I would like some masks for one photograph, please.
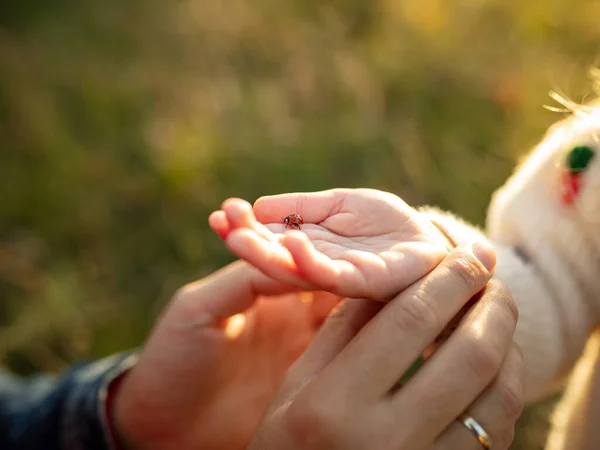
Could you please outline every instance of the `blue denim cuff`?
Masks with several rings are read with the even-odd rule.
[[[40,375],[28,378],[17,377],[4,371],[0,371],[0,449],[5,450],[102,450],[113,449],[106,407],[107,394],[110,383],[136,363],[138,354],[131,352],[119,354],[100,360],[73,366],[61,376]]]
[[[137,360],[137,353],[127,353],[112,356],[83,366],[73,370],[69,377],[71,386],[66,397],[60,425],[61,431],[61,448],[72,450],[115,450],[111,438],[109,419],[106,415],[106,402],[109,384],[134,365]]]

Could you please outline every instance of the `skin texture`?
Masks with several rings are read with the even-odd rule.
[[[495,449],[507,449],[513,437],[514,423],[522,409],[522,385],[525,373],[521,355],[512,338],[517,318],[516,308],[508,292],[496,283],[486,286],[492,273],[477,260],[469,249],[457,249],[427,276],[407,289],[385,306],[363,299],[347,299],[327,321],[308,349],[290,370],[253,440],[249,449],[465,449],[480,449],[480,445],[455,418],[467,408],[486,428],[492,437]],[[453,316],[482,288],[482,298],[465,316],[452,336],[402,388],[395,389],[397,380]],[[444,294],[445,302],[436,301]]]
[[[480,448],[473,436],[453,419],[467,406],[495,439],[494,448],[507,448],[521,406],[522,362],[511,341],[516,315],[510,295],[500,286],[487,287],[479,303],[469,311],[453,335],[404,386],[391,395],[390,390],[415,359],[476,292],[481,291],[490,278],[495,254],[484,245],[478,245],[479,262],[470,249],[454,251],[442,265],[386,305],[363,299],[345,299],[340,305],[340,298],[331,294],[301,292],[292,284],[275,280],[240,261],[178,292],[145,345],[138,364],[129,373],[117,394],[114,421],[124,448],[141,449],[246,448],[252,439],[252,449],[298,448]],[[243,312],[247,322],[239,334],[228,334],[229,325]],[[418,410],[426,413],[421,420],[413,412]],[[323,321],[334,306],[336,311]]]
[[[323,303],[336,304],[336,298],[323,294],[310,304],[299,294],[273,298],[256,297],[257,293],[278,294],[283,286],[243,264],[236,264],[208,279],[183,289],[173,301],[144,350],[139,363],[125,381],[117,399],[115,420],[126,448],[232,448],[245,448],[265,410],[272,404],[250,447],[266,449],[288,448],[478,448],[474,437],[452,419],[470,405],[470,412],[485,426],[495,441],[494,448],[508,448],[515,421],[521,411],[522,359],[511,341],[517,314],[509,294],[501,287],[490,284],[475,307],[467,313],[456,332],[409,382],[391,396],[390,390],[398,378],[451,317],[488,281],[492,273],[474,258],[472,252],[456,250],[436,270],[386,305],[362,299],[346,299],[327,320],[307,350],[285,376],[285,371],[304,343],[302,333],[308,341],[324,314]],[[221,319],[249,306],[248,315],[260,316],[262,307],[277,306],[283,314],[265,315],[260,331],[248,320],[246,329],[234,339],[228,338]],[[276,341],[267,331],[278,328]],[[443,292],[447,302],[436,301]],[[290,336],[288,349],[282,336]]]
[[[184,287],[176,294],[142,350],[139,361],[126,377],[117,394],[114,412],[114,421],[124,447],[134,449],[240,449],[245,448],[273,397],[290,365],[306,347],[320,327],[325,317],[340,299],[328,293],[302,293],[292,286],[272,280],[240,260],[205,279]],[[232,325],[238,324],[242,311],[246,322],[241,331]]]
[[[247,261],[271,277],[307,290],[324,290],[341,296],[377,300],[385,300],[396,294],[432,270],[442,259],[451,247],[444,235],[425,217],[393,194],[370,189],[335,189],[312,193],[285,194],[260,198],[253,206],[241,199],[230,199],[223,203],[221,210],[213,213],[209,219],[210,225],[235,255]],[[302,231],[285,229],[282,218],[294,213],[300,214],[304,220]]]

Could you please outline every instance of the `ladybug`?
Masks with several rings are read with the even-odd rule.
[[[302,217],[298,214],[290,214],[282,220],[285,225],[285,228],[291,227],[295,227],[299,230],[301,229],[300,225],[304,224],[304,221]]]

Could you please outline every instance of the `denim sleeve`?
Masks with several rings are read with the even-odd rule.
[[[60,376],[42,375],[24,379],[0,370],[0,450],[104,450],[113,449],[105,409],[107,390],[110,382],[135,364],[137,356],[134,352],[115,355],[101,360],[74,366]]]

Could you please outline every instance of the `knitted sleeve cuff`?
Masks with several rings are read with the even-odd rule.
[[[476,227],[468,223],[451,213],[443,211],[434,207],[425,206],[418,209],[423,214],[456,246],[474,242],[478,240],[482,240],[487,239],[481,231]]]
[[[564,313],[564,306],[539,270],[518,248],[496,242],[486,237],[482,231],[450,213],[444,212],[435,208],[425,207],[420,209],[456,246],[487,238],[496,250],[497,262],[494,278],[503,282],[509,289],[519,309],[519,321],[515,334],[515,340],[522,348],[529,374],[525,387],[525,393],[528,401],[534,401],[560,388],[564,382],[564,377],[568,374],[581,350],[584,341],[574,331]]]

